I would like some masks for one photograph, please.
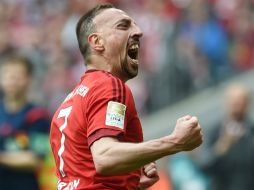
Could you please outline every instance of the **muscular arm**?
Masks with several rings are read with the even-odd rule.
[[[202,143],[202,139],[200,133],[200,125],[199,127],[196,117],[193,121],[187,122],[179,124],[171,135],[141,143],[126,143],[120,142],[115,139],[111,137],[104,137],[94,142],[90,149],[92,153],[96,169],[97,172],[104,175],[114,175],[121,174],[135,170],[140,168],[145,165],[162,157],[176,153],[180,151],[188,150],[192,150],[198,146]]]
[[[39,159],[35,154],[30,151],[18,151],[16,152],[0,152],[0,164],[3,165],[4,165],[10,168],[24,170],[33,170],[37,167],[39,163]]]
[[[125,143],[119,142],[115,139],[111,137],[105,137],[100,139],[93,144],[91,148],[95,164],[96,169],[98,173],[109,175],[114,175],[129,172],[138,169],[147,164],[164,156],[168,155],[173,154],[180,151],[180,149],[177,145],[173,143],[173,138],[170,136],[166,137],[141,143],[133,144],[135,143]]]

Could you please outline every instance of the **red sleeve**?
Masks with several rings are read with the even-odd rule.
[[[87,100],[86,116],[87,120],[87,134],[89,146],[95,141],[102,137],[110,136],[115,137],[119,139],[124,134],[127,122],[127,116],[126,111],[127,107],[126,103],[126,89],[125,84],[118,79],[113,77],[111,77],[101,83],[96,85],[89,93]]]
[[[88,138],[88,142],[89,148],[92,144],[92,143],[99,139],[103,137],[113,137],[118,139],[121,140],[123,133],[122,131],[118,130],[111,129],[107,128],[108,129],[104,128],[101,128],[97,130],[91,134]]]

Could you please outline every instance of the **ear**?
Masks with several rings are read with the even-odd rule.
[[[100,52],[104,51],[105,47],[104,46],[104,42],[103,40],[98,34],[94,33],[92,35],[91,33],[88,37],[88,41],[92,49],[93,49]]]

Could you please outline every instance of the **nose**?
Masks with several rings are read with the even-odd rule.
[[[134,25],[133,34],[132,36],[134,36],[138,38],[141,38],[143,35],[143,33],[141,29],[139,29],[141,28],[136,25]]]

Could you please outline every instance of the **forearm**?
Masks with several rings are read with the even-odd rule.
[[[162,138],[149,141],[141,143],[124,143],[116,141],[112,141],[112,138],[105,138],[98,140],[100,141],[94,148],[96,152],[96,156],[94,156],[95,165],[97,170],[97,172],[101,173],[105,175],[115,175],[124,173],[132,171],[140,168],[145,165],[162,157],[168,155],[181,151],[181,145],[176,144],[173,136],[167,136]]]
[[[18,151],[16,152],[1,152],[0,155],[0,164],[3,165],[4,165],[10,168],[24,170],[33,170],[37,167],[38,167],[39,162],[39,158],[33,153],[30,151]]]
[[[188,115],[178,119],[174,130],[170,135],[157,139],[141,143],[125,143],[117,141],[117,139],[110,137],[104,137],[94,142],[91,147],[91,150],[95,166],[97,173],[105,175],[114,175],[121,174],[135,170],[140,168],[145,165],[162,157],[176,153],[180,151],[188,151],[192,150],[197,147],[202,143],[202,139],[201,128],[196,117],[192,117]]]

